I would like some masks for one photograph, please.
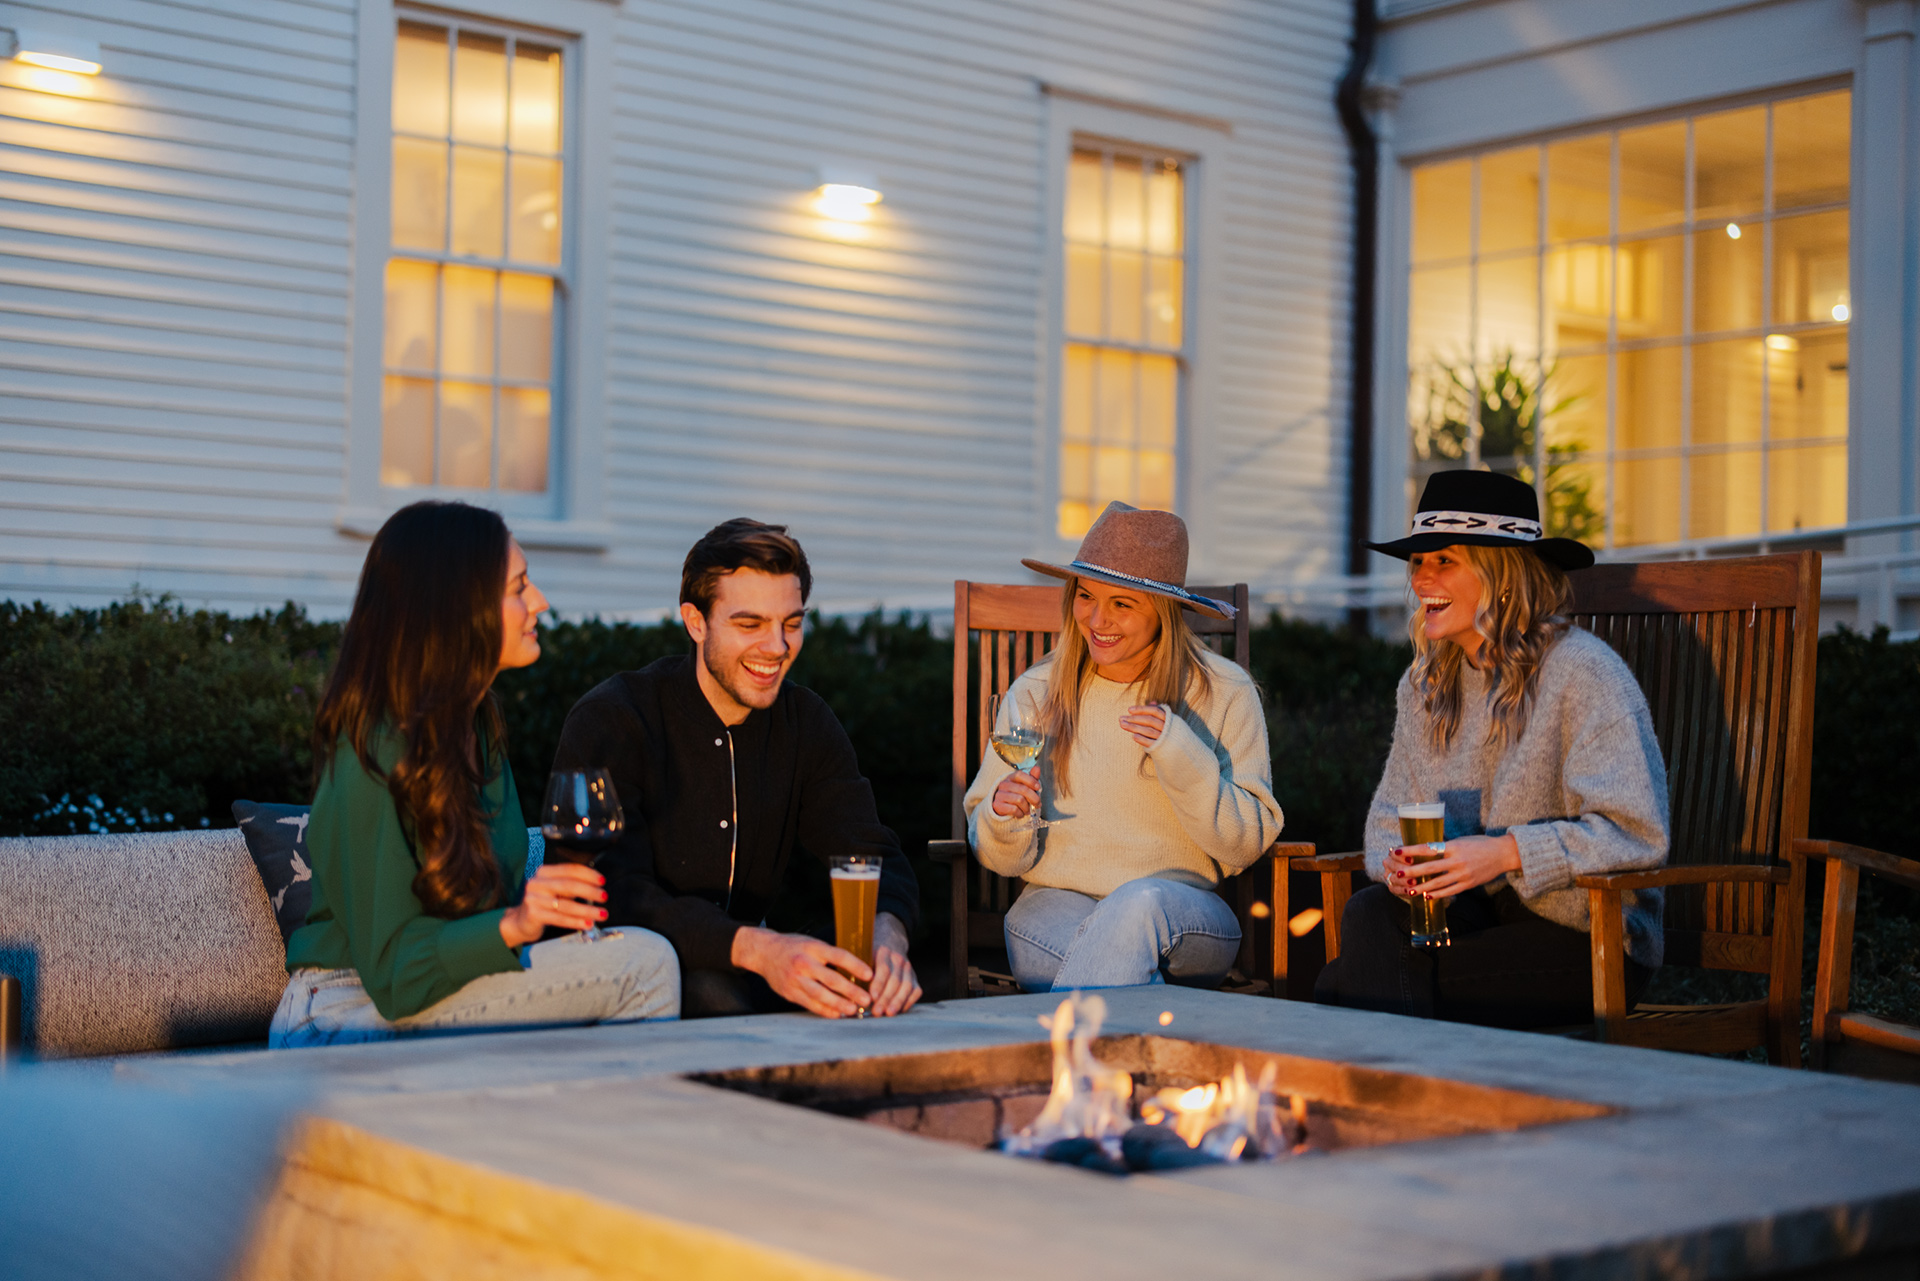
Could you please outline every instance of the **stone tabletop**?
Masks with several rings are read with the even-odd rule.
[[[298,1225],[281,1227],[281,1262],[255,1260],[254,1276],[285,1274],[284,1254],[319,1228],[428,1215],[447,1242],[500,1233],[493,1255],[541,1273],[542,1243],[566,1265],[551,1274],[964,1278],[1269,1276],[1336,1279],[1496,1276],[1758,1275],[1881,1257],[1915,1275],[1920,1253],[1920,1088],[1216,993],[1157,987],[1108,991],[1108,1032],[1169,1036],[1347,1062],[1606,1105],[1617,1115],[1535,1128],[1123,1179],[973,1150],[683,1080],[682,1073],[992,1046],[1044,1039],[1036,1020],[1059,1001],[1041,995],[929,1005],[898,1019],[841,1023],[790,1015],[466,1037],[296,1051],[126,1060],[114,1070],[119,1082],[190,1093],[260,1087],[303,1092],[336,1154],[310,1162]],[[358,1136],[385,1156],[345,1155],[339,1135]]]

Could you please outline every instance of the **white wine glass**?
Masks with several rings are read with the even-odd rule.
[[[1014,696],[995,694],[990,699],[989,742],[996,754],[1017,771],[1029,770],[1038,763],[1046,742],[1046,735],[1038,714],[1026,701]],[[1026,819],[1011,825],[1012,831],[1029,832],[1052,826],[1061,820],[1043,819],[1037,811]],[[1006,715],[1006,725],[1001,724],[1003,710]]]

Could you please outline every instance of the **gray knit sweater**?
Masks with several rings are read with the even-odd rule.
[[[1577,627],[1565,633],[1542,660],[1537,693],[1522,737],[1504,749],[1489,741],[1490,717],[1484,673],[1464,667],[1461,722],[1449,748],[1436,748],[1429,733],[1429,718],[1408,674],[1399,683],[1393,745],[1370,811],[1365,840],[1368,874],[1381,881],[1387,850],[1401,843],[1396,812],[1398,804],[1440,801],[1446,806],[1446,837],[1512,834],[1519,847],[1521,870],[1495,880],[1488,890],[1508,882],[1532,911],[1559,924],[1586,931],[1589,923],[1589,893],[1572,885],[1575,875],[1643,869],[1665,865],[1669,846],[1669,802],[1665,769],[1644,697],[1628,668],[1606,643]],[[1657,967],[1662,958],[1661,891],[1645,890],[1627,896],[1626,952],[1641,963]]]

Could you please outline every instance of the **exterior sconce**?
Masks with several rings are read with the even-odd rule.
[[[37,67],[88,76],[101,74],[100,48],[97,41],[69,34],[22,27],[11,31],[0,29],[0,40],[4,41],[7,56],[14,61]]]
[[[831,220],[843,222],[866,222],[872,217],[872,206],[882,202],[883,196],[871,174],[823,167],[820,173],[820,183],[814,194],[813,206],[817,213]]]

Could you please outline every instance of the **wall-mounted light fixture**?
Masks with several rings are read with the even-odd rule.
[[[0,29],[0,45],[11,60],[37,67],[89,76],[98,75],[103,70],[98,41],[63,32],[24,27],[10,31]]]
[[[814,194],[814,209],[822,216],[835,221],[848,222],[865,222],[872,217],[872,207],[882,201],[883,197],[872,174],[824,166],[819,172],[820,182]]]

